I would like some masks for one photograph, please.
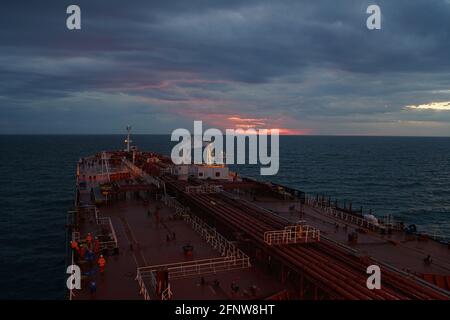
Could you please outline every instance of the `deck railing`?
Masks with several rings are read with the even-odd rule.
[[[196,216],[187,214],[182,214],[183,219],[208,243],[215,249],[221,253],[222,257],[166,264],[142,267],[138,268],[136,280],[138,281],[140,292],[146,300],[149,296],[145,283],[145,279],[150,279],[151,288],[156,291],[157,285],[155,275],[157,271],[163,270],[168,272],[168,279],[171,280],[186,278],[197,276],[247,268],[251,267],[250,258],[233,244],[224,237],[213,228],[208,225]],[[161,295],[162,300],[172,298],[172,293],[169,282],[168,286]]]
[[[308,225],[297,225],[293,226],[288,226],[281,230],[272,231],[268,231],[264,233],[264,241],[269,245],[295,244],[296,243],[307,243],[316,242],[320,241],[320,230],[314,228]]]
[[[135,175],[141,178],[146,182],[154,185],[158,188],[160,188],[161,183],[159,179],[148,174],[141,169],[125,158],[123,158],[123,162],[126,167]]]
[[[168,271],[168,276],[169,280],[189,278],[195,276],[210,274],[214,274],[220,272],[239,269],[249,268],[250,266],[249,256],[236,257],[238,256],[226,256],[216,258],[196,260],[185,262],[157,265],[138,268],[138,272],[143,279],[154,277],[154,275],[157,271],[162,270]]]
[[[150,296],[139,268],[138,267],[137,272],[136,281],[138,282],[139,290],[139,294],[141,294],[143,296],[144,300],[151,300],[150,297]]]
[[[352,224],[365,228],[372,230],[376,230],[380,228],[380,225],[372,223],[366,219],[341,211],[332,206],[328,206],[328,205],[320,201],[314,200],[316,199],[306,197],[305,201],[307,205],[317,209],[316,211],[319,213],[329,215]]]
[[[245,256],[245,254],[223,236],[214,228],[211,227],[202,220],[197,216],[189,214],[190,210],[189,207],[185,207],[180,204],[175,198],[171,197],[165,197],[165,204],[176,209],[176,214],[182,217],[184,221],[190,225],[194,231],[200,234],[201,237],[215,249],[220,252],[224,256]]]
[[[100,250],[107,249],[114,249],[118,247],[118,242],[117,237],[112,221],[110,217],[102,217],[98,209],[95,205],[89,205],[87,206],[79,207],[79,210],[83,210],[89,214],[93,216],[97,225],[101,226],[105,226],[109,231],[112,240],[106,241],[100,241]],[[72,232],[72,240],[80,241],[80,232]]]
[[[73,231],[72,234],[72,241],[74,241],[79,242],[80,240],[80,232],[76,231]]]
[[[176,214],[182,217],[184,221],[190,225],[194,231],[200,234],[201,237],[215,249],[219,251],[223,256],[232,256],[236,255],[240,257],[243,256],[247,256],[243,252],[236,247],[233,243],[229,241],[216,230],[207,224],[197,216],[191,215],[189,207],[185,207],[180,204],[175,198],[171,197],[165,197],[165,204],[176,209]]]
[[[114,227],[112,223],[112,221],[110,217],[99,217],[96,222],[100,225],[107,226],[110,232],[110,234],[113,240],[107,241],[99,241],[101,250],[106,249],[114,249],[118,247],[118,242]]]
[[[186,214],[182,216],[185,221],[191,226],[193,230],[200,234],[201,237],[215,249],[220,252],[222,256],[229,256],[246,257],[246,255],[231,242],[229,241],[223,236],[214,228],[211,227],[195,215],[190,215]]]
[[[166,195],[162,197],[164,202],[168,207],[174,208],[177,215],[181,215],[186,214],[191,211],[190,210],[188,207],[186,207],[182,206],[176,199],[175,197],[171,197],[171,196]]]
[[[167,288],[162,292],[161,296],[161,300],[169,300],[171,299],[173,294],[172,293],[170,286],[170,283]]]
[[[218,193],[223,191],[223,186],[219,185],[214,185],[204,184],[206,185],[192,186],[186,186],[185,189],[186,193],[191,194],[203,194]]]

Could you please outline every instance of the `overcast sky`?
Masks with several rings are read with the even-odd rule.
[[[137,133],[168,133],[179,127],[192,128],[192,120],[203,120],[209,126],[223,128],[246,127],[281,128],[283,133],[298,134],[376,135],[433,135],[450,136],[450,0],[344,1],[252,1],[246,0],[172,1],[33,1],[3,0],[0,5],[0,133],[123,133],[125,124],[132,124]],[[82,30],[71,31],[66,28],[66,7],[71,4],[79,4],[82,14]],[[382,11],[382,30],[371,31],[366,28],[368,4],[378,4]]]

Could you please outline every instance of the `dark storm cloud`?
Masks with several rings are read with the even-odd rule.
[[[344,131],[355,122],[378,124],[378,131],[383,132],[383,123],[395,123],[401,120],[449,122],[449,113],[407,112],[405,105],[425,103],[436,100],[450,100],[450,2],[444,0],[382,1],[294,1],[108,1],[3,1],[0,13],[0,98],[3,132],[26,126],[36,117],[58,121],[72,131],[79,130],[68,118],[88,123],[86,119],[108,110],[110,120],[99,126],[99,131],[109,131],[125,117],[132,118],[144,114],[167,120],[172,127],[182,122],[183,115],[215,113],[253,115],[263,117],[293,118],[297,122],[291,125],[305,126],[319,133],[370,133],[377,131],[375,127],[366,132],[362,129]],[[65,7],[75,3],[82,8],[82,31],[68,31],[65,26]],[[382,9],[382,31],[369,31],[365,26],[367,5],[377,3]],[[168,130],[155,119],[154,130]],[[430,134],[441,133],[430,128]]]

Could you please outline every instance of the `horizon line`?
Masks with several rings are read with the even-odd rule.
[[[450,135],[446,136],[442,135],[383,135],[361,134],[281,134],[278,136],[295,137],[383,137],[424,138],[450,138]],[[125,136],[127,133],[0,133],[0,136],[109,136]],[[133,133],[132,136],[142,136],[146,135],[151,136],[170,136],[172,133]]]

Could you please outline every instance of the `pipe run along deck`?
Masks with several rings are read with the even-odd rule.
[[[339,239],[330,238],[331,234],[318,217],[309,216],[316,210],[312,204],[303,202],[303,222],[270,205],[277,203],[281,207],[291,206],[290,202],[268,194],[267,185],[256,182],[228,181],[223,183],[193,180],[185,181],[177,180],[170,172],[171,163],[165,157],[148,153],[134,154],[135,163],[132,162],[132,153],[110,152],[84,159],[78,167],[78,187],[77,206],[95,205],[95,197],[90,190],[94,188],[103,188],[112,182],[107,175],[114,175],[116,183],[125,187],[121,192],[109,194],[98,209],[102,218],[108,220],[116,242],[117,254],[108,256],[105,275],[88,273],[94,268],[84,261],[80,261],[85,271],[85,285],[96,281],[97,291],[91,295],[87,289],[74,293],[74,299],[127,299],[145,298],[152,299],[246,299],[268,297],[278,297],[304,299],[449,299],[448,293],[412,275],[400,271],[378,260],[350,249]],[[366,269],[370,264],[380,264],[382,271],[382,290],[369,290],[366,285],[367,276]],[[86,218],[78,216],[71,228],[82,240],[89,230],[95,230]],[[194,256],[186,256],[181,249],[187,245],[194,247]],[[240,252],[238,260],[224,250],[224,243],[235,252]],[[259,191],[258,200],[268,196],[269,201],[256,200],[254,196]],[[159,271],[163,271],[168,275],[164,281]],[[227,240],[221,244],[217,242],[220,237]],[[241,288],[238,294],[233,290],[237,287]],[[95,178],[97,172],[102,179]],[[171,238],[174,233],[177,239]]]

